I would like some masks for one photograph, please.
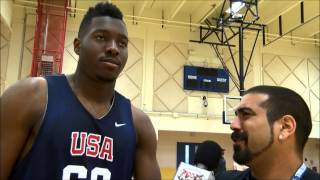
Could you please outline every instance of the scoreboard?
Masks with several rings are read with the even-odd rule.
[[[193,66],[185,65],[184,68],[184,81],[183,85],[185,90],[196,90],[200,91],[219,92],[228,93],[229,91],[229,77],[227,73],[224,69],[214,68],[208,68]]]

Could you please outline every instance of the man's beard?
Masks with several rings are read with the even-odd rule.
[[[273,135],[274,137],[273,129],[274,128],[270,127],[270,138],[268,144],[259,151],[255,152],[254,152],[248,148],[248,134],[245,132],[234,131],[231,136],[232,140],[235,142],[240,141],[244,141],[245,143],[245,148],[243,149],[241,149],[241,145],[237,144],[235,144],[233,145],[234,149],[233,159],[239,164],[244,165],[248,164],[253,158],[258,156],[269,148],[273,143]]]

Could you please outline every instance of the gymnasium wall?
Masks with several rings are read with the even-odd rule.
[[[2,0],[0,1],[1,17],[1,22],[2,24],[0,25],[4,25],[8,27],[11,27],[12,15],[12,9],[13,1],[11,0]]]
[[[5,71],[1,71],[5,73],[4,86],[5,89],[14,83],[18,80],[28,77],[31,71],[32,56],[33,42],[34,37],[35,15],[34,17],[35,12],[32,10],[13,6],[12,20],[11,24],[10,39],[8,42],[10,45],[7,56],[8,60]]]
[[[0,1],[1,15],[0,17],[1,31],[0,51],[1,55],[1,71],[0,90],[0,94],[2,94],[5,88],[6,73],[7,69],[8,57],[10,45],[11,31],[12,31],[11,27],[12,11],[12,1],[8,0],[3,0],[5,1]]]
[[[1,94],[3,93],[5,85],[6,75],[7,69],[8,57],[10,45],[10,41],[11,35],[10,29],[1,19],[1,39],[0,44],[1,62],[1,78],[0,85],[1,89],[0,90]]]

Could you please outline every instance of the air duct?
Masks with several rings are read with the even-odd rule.
[[[68,5],[67,0],[38,0],[37,13],[36,26],[34,38],[33,58],[32,65],[31,76],[42,76],[61,73],[62,67],[63,58],[66,27],[68,9],[67,8]]]

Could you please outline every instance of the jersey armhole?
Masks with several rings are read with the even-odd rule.
[[[43,124],[47,109],[48,103],[48,83],[46,80],[47,86],[47,91],[44,109],[40,117],[39,121],[38,121],[32,126],[31,131],[35,132],[32,139],[28,139],[26,143],[18,160],[18,163],[23,160],[32,149],[35,143],[39,133]]]

